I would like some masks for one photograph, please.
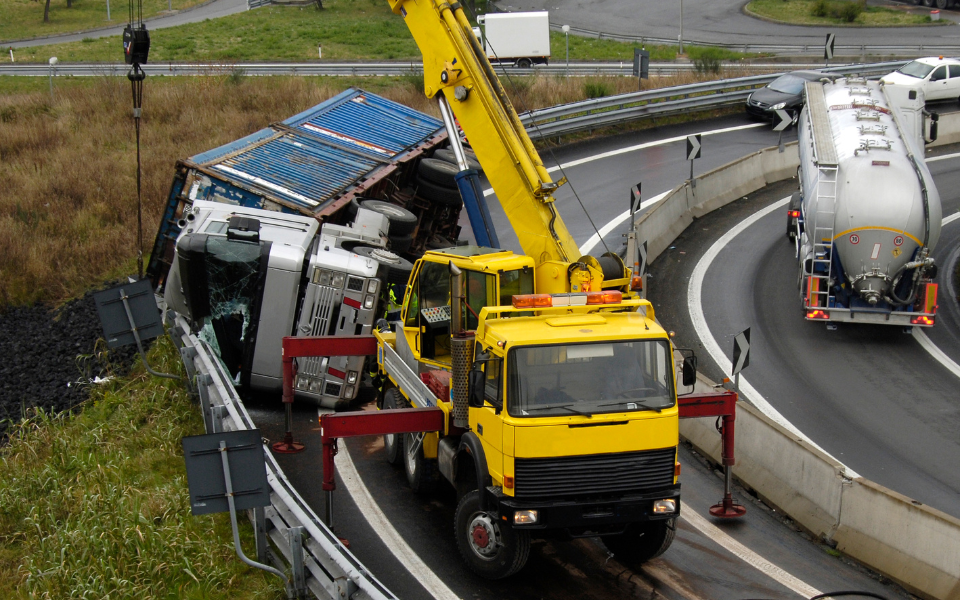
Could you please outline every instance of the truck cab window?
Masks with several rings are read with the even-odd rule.
[[[465,288],[464,292],[465,302],[463,308],[464,323],[467,330],[477,330],[479,313],[483,307],[496,305],[495,276],[477,271],[464,271],[464,282]]]
[[[512,303],[512,295],[530,294],[534,293],[534,282],[533,269],[528,268],[510,271],[505,271],[500,273],[500,293],[499,304],[502,306],[510,306]]]
[[[485,374],[485,400],[495,407],[502,407],[501,393],[502,385],[502,359],[498,357],[491,357],[482,367]]]

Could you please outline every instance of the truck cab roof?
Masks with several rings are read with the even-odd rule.
[[[535,264],[532,258],[528,256],[514,254],[513,251],[468,245],[428,251],[424,254],[423,259],[430,262],[452,262],[459,267],[463,267],[496,272],[501,271],[520,269],[526,267],[533,268]]]

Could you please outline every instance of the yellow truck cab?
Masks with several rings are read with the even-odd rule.
[[[674,350],[668,334],[655,322],[652,305],[646,300],[624,299],[619,291],[553,294],[533,294],[533,269],[527,258],[507,252],[465,247],[428,253],[414,268],[400,323],[391,332],[382,322],[376,335],[380,345],[378,360],[382,381],[381,409],[438,406],[446,415],[444,431],[384,436],[388,461],[403,464],[412,489],[427,492],[442,478],[453,484],[459,494],[455,528],[458,547],[469,567],[481,576],[496,579],[515,573],[526,562],[531,536],[599,537],[624,562],[644,562],[664,552],[672,541],[679,509],[678,420]],[[447,319],[429,316],[440,311]],[[422,383],[430,386],[425,398]]]

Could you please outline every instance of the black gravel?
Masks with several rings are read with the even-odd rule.
[[[91,291],[82,298],[68,303],[56,310],[43,305],[8,308],[0,312],[0,432],[6,429],[6,424],[31,414],[34,407],[58,412],[75,407],[86,399],[93,379],[124,374],[138,357],[135,345],[108,351],[103,341],[97,342],[103,335]]]

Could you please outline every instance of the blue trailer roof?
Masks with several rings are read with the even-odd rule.
[[[280,123],[225,145],[191,157],[187,162],[245,187],[252,187],[311,213],[318,211],[348,188],[383,164],[393,160],[437,134],[442,128],[442,121],[359,89],[350,89],[333,98]]]

